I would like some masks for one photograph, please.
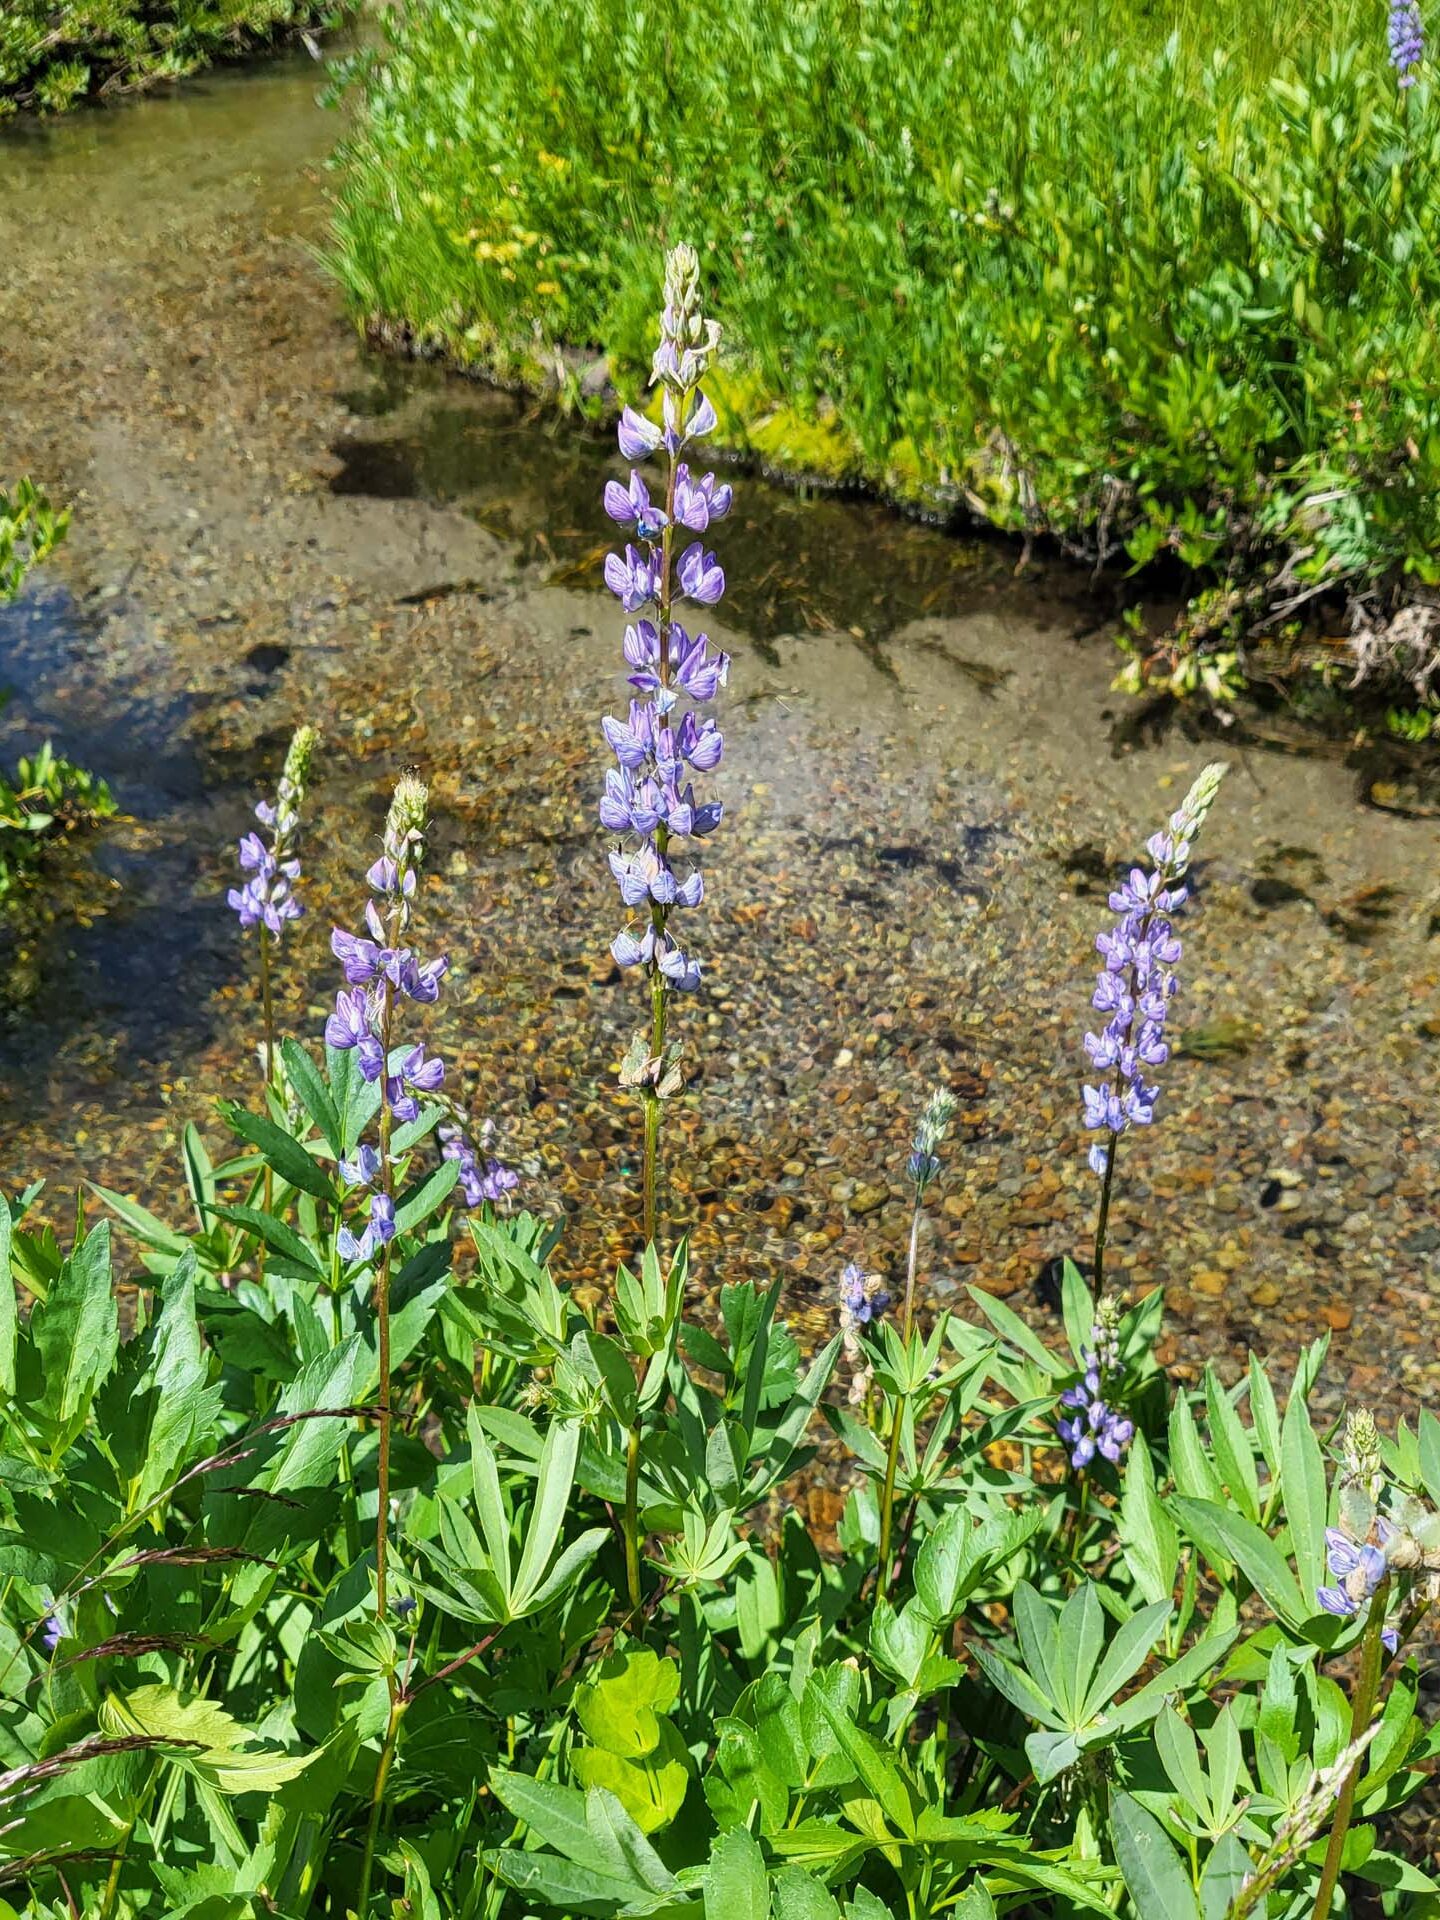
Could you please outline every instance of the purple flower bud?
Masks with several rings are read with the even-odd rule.
[[[622,413],[618,429],[619,449],[626,460],[642,460],[659,449],[662,441],[661,431],[647,419],[627,406]]]

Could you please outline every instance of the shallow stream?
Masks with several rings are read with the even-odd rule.
[[[117,109],[2,134],[0,474],[34,471],[76,509],[69,546],[0,622],[0,754],[46,737],[110,779],[127,818],[63,861],[52,913],[11,929],[0,1020],[0,1183],[46,1176],[50,1214],[61,1223],[84,1176],[182,1217],[177,1133],[215,1097],[253,1081],[253,959],[224,904],[234,842],[301,717],[326,734],[305,858],[310,914],[286,949],[283,1021],[314,1040],[336,983],[326,941],[332,919],[354,922],[390,781],[408,763],[432,779],[436,830],[421,936],[456,965],[431,1030],[476,1108],[493,1113],[534,1206],[575,1212],[568,1270],[597,1280],[633,1234],[635,1125],[613,1073],[642,1006],[606,952],[618,915],[593,807],[605,766],[597,719],[623,698],[616,607],[597,583],[610,448],[479,387],[367,354],[316,259],[325,237],[324,160],[338,125],[315,101],[320,72],[304,56]],[[910,524],[869,503],[804,499],[748,478],[715,542],[732,580],[722,632],[737,661],[724,701],[726,825],[713,843],[697,937],[709,982],[685,1020],[692,1088],[669,1137],[674,1216],[691,1224],[700,1282],[787,1276],[791,1311],[820,1333],[843,1262],[897,1268],[908,1229],[900,1179],[912,1118],[936,1081],[956,1089],[963,1117],[923,1247],[931,1291],[1029,1293],[1056,1253],[1084,1247],[1095,1197],[1077,1114],[1094,947],[1108,884],[1218,748],[1180,725],[1147,727],[1112,693],[1111,599],[1060,568],[1013,579],[1014,550]],[[1440,1256],[1440,897],[1432,823],[1377,810],[1344,751],[1260,738],[1247,724],[1219,748],[1232,770],[1204,843],[1183,971],[1184,1052],[1164,1070],[1160,1124],[1126,1146],[1113,1256],[1127,1286],[1165,1285],[1179,1355],[1288,1353],[1330,1327],[1340,1383],[1396,1408],[1435,1388]]]

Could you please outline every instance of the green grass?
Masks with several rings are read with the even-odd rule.
[[[309,24],[326,21],[334,9],[315,0],[8,0],[0,9],[0,114],[20,108],[59,112],[85,99],[178,79],[218,60],[239,56]]]
[[[1055,534],[1078,551],[1144,562],[1169,550],[1192,572],[1189,639],[1223,647],[1290,612],[1348,600],[1378,631],[1410,594],[1435,582],[1440,533],[1440,353],[1431,319],[1440,289],[1440,104],[1427,79],[1402,95],[1386,62],[1384,0],[1302,12],[1241,0],[1175,11],[1066,0],[991,9],[963,0],[818,0],[781,10],[766,0],[672,0],[663,10],[611,0],[402,0],[385,19],[386,46],[358,66],[361,119],[340,153],[333,263],[358,314],[501,377],[578,395],[579,349],[602,352],[627,396],[643,385],[664,240],[697,243],[730,347],[720,394],[726,438],[790,469],[870,482],[904,496],[967,498],[1003,527]]]

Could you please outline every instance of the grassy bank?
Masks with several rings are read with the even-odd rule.
[[[1440,292],[1440,106],[1425,74],[1403,91],[1387,61],[1382,0],[1316,16],[1225,0],[1166,36],[1167,21],[1115,3],[974,8],[953,0],[815,0],[782,16],[765,0],[739,0],[719,11],[681,0],[655,17],[615,0],[551,7],[542,0],[404,0],[387,18],[387,46],[359,69],[362,118],[340,155],[334,263],[359,316],[491,373],[583,397],[588,348],[629,396],[647,366],[662,235],[696,240],[727,332],[725,436],[783,467],[976,506],[997,524],[1112,561],[1177,554],[1197,596],[1174,646],[1232,650],[1318,607],[1370,664],[1425,678],[1434,616],[1413,606],[1434,580],[1440,455],[1440,349],[1428,317]]]
[[[0,116],[24,107],[58,112],[84,99],[137,89],[186,76],[219,60],[235,58],[312,24],[328,23],[341,10],[312,0],[60,0],[12,0],[0,10]]]

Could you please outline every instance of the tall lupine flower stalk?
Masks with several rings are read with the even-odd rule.
[[[272,943],[282,936],[286,924],[303,913],[294,889],[302,873],[297,854],[301,817],[318,731],[307,724],[296,728],[288,747],[274,802],[259,801],[253,811],[269,840],[251,830],[238,844],[239,865],[245,877],[240,887],[228,890],[227,903],[237,913],[242,930],[258,927],[259,968],[263,1032],[263,1069],[266,1101],[270,1099],[275,1083],[275,1038]],[[263,1176],[263,1209],[268,1215],[273,1205],[273,1172],[267,1162]],[[259,1278],[264,1281],[266,1249],[262,1240],[258,1253]]]
[[[339,1171],[352,1189],[371,1189],[366,1226],[358,1236],[347,1226],[337,1235],[337,1253],[353,1270],[374,1269],[379,1381],[377,1391],[378,1452],[375,1569],[377,1620],[384,1625],[387,1609],[387,1561],[393,1409],[391,1379],[390,1295],[392,1252],[396,1231],[393,1130],[419,1119],[422,1102],[439,1092],[445,1076],[444,1063],[417,1044],[398,1051],[397,1018],[402,1001],[433,1005],[449,963],[444,955],[423,962],[402,940],[410,925],[427,826],[428,788],[417,776],[406,772],[397,783],[386,820],[381,853],[366,875],[372,895],[365,909],[366,936],[333,928],[331,945],[347,980],[324,1030],[329,1047],[354,1052],[364,1080],[379,1084],[378,1147],[362,1144]],[[387,1674],[391,1706],[371,1794],[357,1912],[366,1915],[386,1785],[408,1700],[392,1668]]]
[[[1103,1178],[1093,1257],[1093,1288],[1097,1301],[1103,1289],[1106,1239],[1117,1149],[1123,1132],[1152,1123],[1159,1090],[1148,1082],[1147,1072],[1164,1064],[1170,1053],[1164,1034],[1170,1001],[1179,988],[1175,970],[1183,952],[1170,917],[1184,905],[1188,890],[1181,884],[1190,862],[1194,842],[1215,799],[1226,768],[1214,762],[1203,770],[1168,825],[1146,843],[1155,870],[1132,869],[1128,879],[1108,897],[1111,910],[1120,917],[1111,930],[1096,937],[1096,946],[1104,961],[1091,1004],[1110,1016],[1100,1034],[1086,1033],[1084,1047],[1099,1073],[1098,1085],[1084,1085],[1084,1125],[1109,1136],[1090,1147],[1089,1164]]]
[[[258,927],[262,1008],[264,1027],[264,1071],[267,1094],[274,1079],[274,1045],[272,941],[280,939],[287,923],[303,913],[294,889],[301,872],[297,851],[301,816],[318,732],[304,724],[295,730],[288,748],[274,802],[258,802],[253,811],[268,837],[251,830],[238,842],[238,858],[243,877],[241,886],[227,891],[227,904],[237,913],[242,930]]]
[[[424,783],[408,772],[397,783],[385,826],[382,853],[366,875],[373,896],[366,905],[367,938],[335,927],[331,942],[347,982],[325,1027],[326,1042],[338,1051],[354,1050],[363,1079],[379,1084],[378,1149],[363,1145],[341,1168],[342,1177],[355,1189],[371,1189],[366,1226],[358,1236],[347,1225],[337,1237],[337,1253],[353,1269],[378,1267],[375,1287],[378,1357],[378,1499],[375,1564],[377,1615],[383,1620],[386,1608],[391,1433],[390,1290],[392,1246],[396,1231],[392,1145],[395,1124],[405,1125],[419,1118],[422,1099],[439,1091],[444,1079],[444,1063],[417,1044],[397,1053],[397,1013],[402,999],[427,1005],[436,1002],[449,961],[443,956],[423,962],[402,941],[410,922],[427,821],[428,791]]]
[[[664,456],[663,504],[655,500],[637,468],[626,485],[607,483],[603,502],[610,518],[634,531],[623,553],[607,556],[604,579],[627,613],[639,616],[625,631],[624,651],[634,695],[626,718],[605,717],[602,730],[618,764],[607,773],[599,818],[621,840],[608,857],[623,902],[640,916],[617,935],[611,948],[618,965],[643,968],[652,993],[649,1035],[632,1048],[621,1080],[639,1088],[644,1105],[644,1234],[654,1242],[662,1097],[678,1084],[674,1047],[667,1045],[668,996],[698,987],[701,966],[674,935],[673,915],[700,904],[704,887],[700,872],[677,873],[674,858],[684,842],[702,839],[720,823],[720,803],[697,802],[689,775],[713,772],[722,757],[723,739],[713,719],[700,711],[727,679],[729,659],[698,632],[692,637],[674,614],[678,599],[709,607],[722,596],[726,578],[702,536],[731,506],[731,487],[691,473],[686,449],[713,429],[717,417],[699,384],[718,346],[719,327],[701,312],[698,257],[682,245],[667,256],[660,343],[653,358],[652,383],[662,388],[662,426],[626,407],[618,431],[620,451],[631,462]],[[699,536],[677,552],[684,533]]]
[[[948,1089],[938,1088],[932,1094],[919,1121],[907,1165],[907,1173],[912,1186],[912,1218],[908,1252],[902,1336],[908,1341],[912,1327],[920,1229],[926,1190],[940,1172],[939,1150],[947,1135],[956,1107],[956,1101]]]
[[[1403,91],[1413,87],[1418,77],[1417,70],[1424,57],[1425,49],[1424,27],[1418,0],[1392,0],[1389,12],[1387,34],[1390,62],[1396,74],[1398,85]]]

